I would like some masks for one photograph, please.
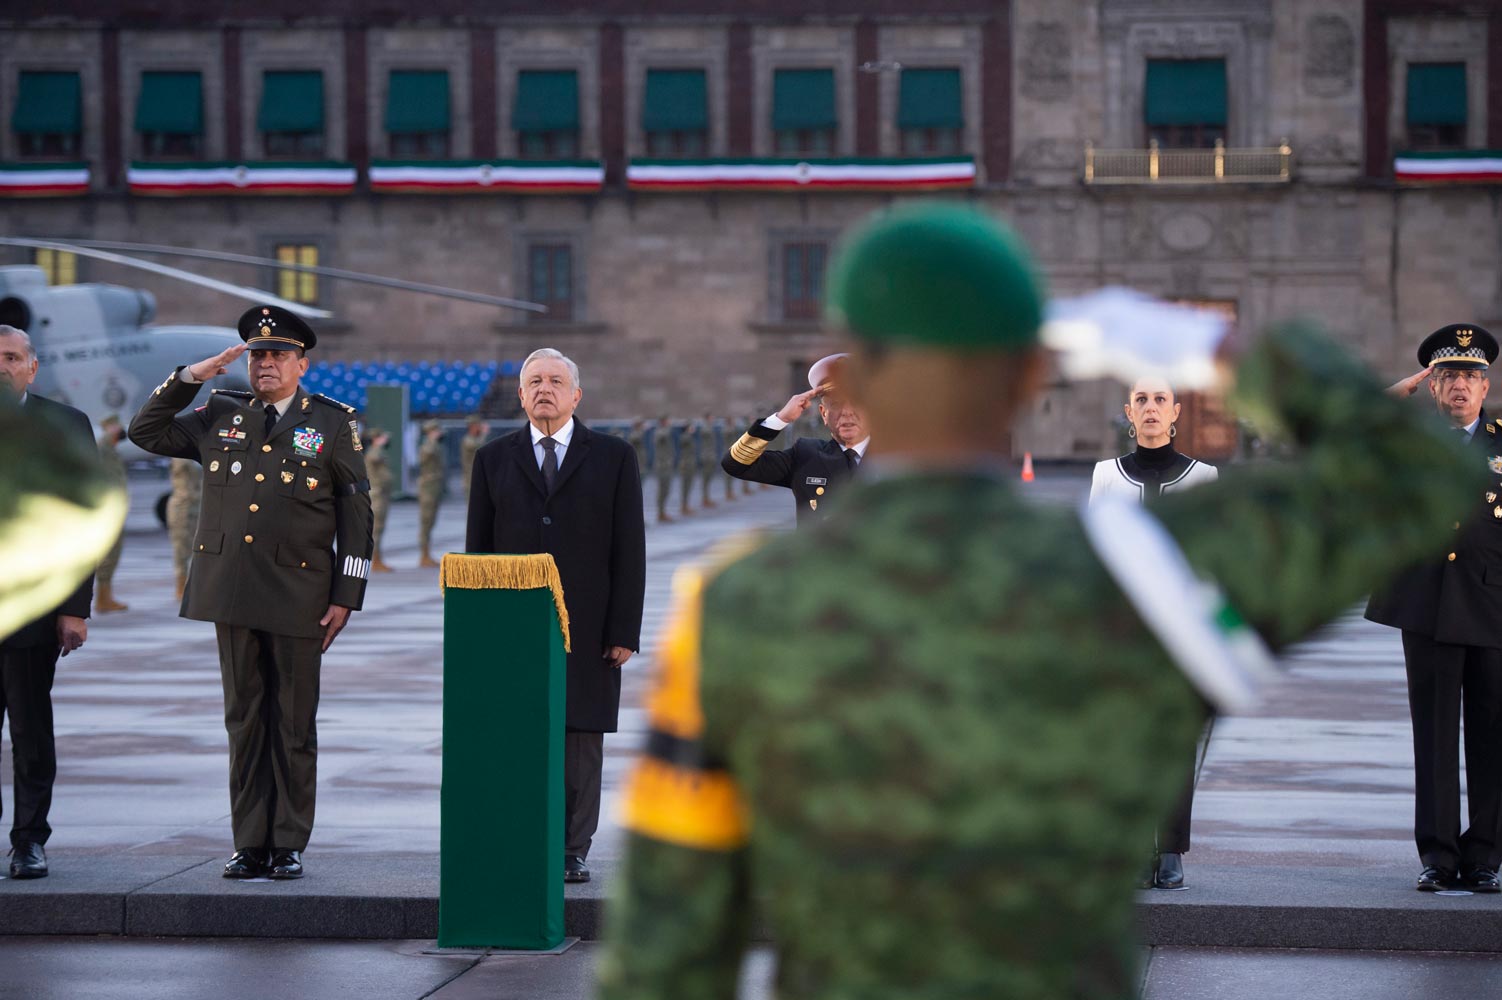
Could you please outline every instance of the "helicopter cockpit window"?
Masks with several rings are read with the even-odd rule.
[[[136,108],[135,128],[140,138],[142,154],[148,158],[195,158],[201,156],[203,135],[202,75],[195,71],[143,71]]]
[[[82,126],[81,85],[79,72],[24,71],[19,74],[18,95],[11,122],[20,156],[39,158],[75,158],[80,155]]]

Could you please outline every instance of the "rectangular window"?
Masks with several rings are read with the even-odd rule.
[[[24,157],[74,159],[80,155],[82,126],[81,81],[78,72],[24,71],[19,74],[17,102],[11,117],[11,127],[16,136],[18,152]]]
[[[1204,59],[1182,60],[1151,59],[1147,61],[1144,95],[1144,115],[1148,138],[1167,148],[1212,148],[1217,141],[1224,141],[1227,133],[1227,79],[1224,59]]]
[[[292,301],[315,305],[318,301],[318,277],[316,273],[284,269],[277,269],[277,293],[279,297]],[[311,244],[276,244],[274,256],[279,263],[292,265],[319,266],[318,246]]]
[[[818,320],[822,314],[824,276],[828,245],[822,242],[790,242],[783,245],[782,276],[782,319],[793,321]]]
[[[838,127],[834,71],[829,69],[782,69],[774,71],[772,114],[775,153],[780,156],[802,156],[825,157],[833,155]]]
[[[73,253],[45,248],[37,248],[34,253],[34,263],[45,272],[48,284],[52,286],[71,285],[77,283],[77,256]]]
[[[704,156],[707,148],[708,114],[706,75],[702,70],[648,69],[646,79],[642,121],[649,156],[663,158],[691,158]]]
[[[518,73],[517,86],[512,114],[512,127],[517,134],[517,146],[520,157],[527,159],[571,159],[579,156],[579,94],[577,73],[572,70],[523,70]]]
[[[449,156],[451,127],[449,77],[446,70],[393,70],[389,77],[385,123],[390,139],[391,156],[399,158],[442,159]]]
[[[528,299],[548,307],[546,314],[528,313],[530,320],[540,322],[571,322],[574,318],[573,295],[574,281],[572,248],[565,244],[532,244],[528,250]]]
[[[322,72],[318,71],[266,71],[263,75],[263,87],[257,122],[264,140],[264,155],[269,158],[303,158],[322,159],[325,154],[324,131],[324,93]]]
[[[1409,148],[1416,150],[1455,149],[1466,148],[1468,108],[1466,80],[1466,67],[1464,63],[1417,63],[1408,65],[1406,85],[1406,123]]]
[[[139,136],[143,155],[148,158],[196,158],[201,156],[203,135],[202,75],[195,71],[143,71],[135,114],[135,128]]]
[[[963,118],[961,73],[957,68],[906,68],[901,71],[898,113],[898,122],[904,156],[951,155],[960,152],[962,146]]]

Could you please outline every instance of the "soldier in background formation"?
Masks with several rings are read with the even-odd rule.
[[[685,422],[678,429],[676,456],[676,469],[680,485],[680,497],[679,512],[682,517],[690,516],[693,512],[691,505],[691,496],[698,471],[699,460],[696,451],[697,436],[693,422]]]
[[[433,557],[431,551],[431,537],[441,501],[445,491],[447,469],[442,447],[443,428],[438,420],[428,420],[422,425],[423,441],[419,450],[419,472],[418,476],[420,568],[436,568],[440,565]]]
[[[658,523],[671,523],[674,519],[669,516],[666,509],[676,467],[674,446],[670,421],[667,416],[662,416],[653,430],[652,437],[652,472],[657,485],[656,507]]]
[[[700,421],[694,425],[695,464],[700,476],[701,496],[701,506],[707,509],[717,506],[711,495],[712,483],[716,475],[716,458],[718,454],[714,447],[715,437],[715,421],[711,414],[706,412]]]
[[[125,435],[124,429],[118,415],[110,414],[101,421],[101,433],[98,441],[101,465],[110,481],[123,488],[126,483],[126,470],[118,452],[118,445]],[[119,537],[100,563],[97,570],[94,609],[98,613],[104,613],[129,610],[127,605],[115,599],[113,592],[113,578],[122,555],[124,530],[123,526]]]
[[[635,418],[626,434],[626,438],[632,447],[640,470],[643,476],[647,474],[650,468],[648,461],[649,453],[647,447],[647,439],[648,429],[647,422],[641,418]]]
[[[367,427],[366,465],[370,488],[373,528],[373,552],[371,569],[376,572],[391,572],[393,568],[382,559],[382,539],[390,504],[393,477],[387,456],[390,434],[380,427]]]
[[[192,542],[197,532],[201,494],[201,470],[197,462],[191,459],[175,458],[170,461],[169,477],[171,490],[166,507],[166,521],[173,548],[173,558],[176,582],[176,596],[180,599],[184,593],[192,551]]]
[[[478,413],[471,413],[467,419],[466,436],[462,439],[460,447],[460,458],[462,482],[462,496],[466,498],[469,496],[475,454],[488,438],[489,426]]]

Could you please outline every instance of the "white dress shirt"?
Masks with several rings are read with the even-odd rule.
[[[574,432],[575,422],[571,417],[568,422],[551,436],[557,443],[555,449],[558,465],[561,470],[569,443]],[[543,466],[545,455],[545,449],[540,443],[544,437],[550,436],[538,429],[535,425],[529,424],[535,455],[539,469]]]

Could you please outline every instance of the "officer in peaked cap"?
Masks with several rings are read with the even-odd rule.
[[[223,870],[229,878],[299,878],[314,816],[317,746],[315,721],[322,654],[362,604],[372,556],[372,517],[367,476],[354,408],[306,390],[301,383],[317,335],[298,315],[271,304],[247,309],[236,326],[244,343],[170,373],[131,422],[130,440],[151,453],[197,461],[203,468],[202,514],[180,615],[215,623],[230,745],[230,794],[235,853]],[[225,372],[240,355],[247,355],[251,392],[216,389],[204,405],[186,410],[204,383]]]
[[[1502,809],[1502,744],[1496,736],[1502,715],[1502,589],[1495,585],[1502,559],[1502,423],[1482,408],[1489,389],[1489,369],[1500,351],[1495,336],[1474,323],[1444,325],[1424,339],[1416,352],[1423,369],[1389,388],[1394,396],[1407,397],[1426,381],[1438,411],[1489,465],[1489,478],[1470,517],[1454,523],[1452,540],[1444,550],[1398,577],[1389,588],[1372,596],[1365,614],[1369,620],[1401,629],[1413,732],[1416,775],[1415,840],[1423,869],[1416,883],[1420,892],[1456,889],[1493,893],[1502,891],[1497,872],[1502,844],[1498,843]],[[1469,827],[1462,832],[1458,749],[1464,719]]]
[[[840,353],[821,358],[808,371],[809,390],[795,395],[777,412],[757,421],[722,455],[721,467],[730,477],[785,487],[794,493],[798,524],[808,523],[827,513],[829,501],[856,472],[870,442],[864,413],[851,403],[844,389],[844,367],[848,354]],[[830,432],[831,439],[798,438],[787,450],[766,450],[782,430],[799,419],[816,400],[820,416]]]

